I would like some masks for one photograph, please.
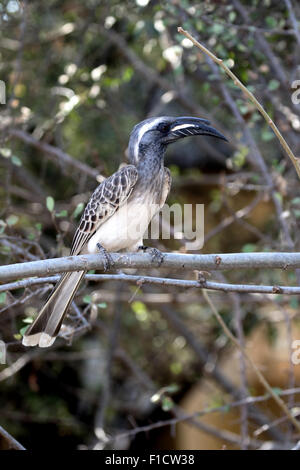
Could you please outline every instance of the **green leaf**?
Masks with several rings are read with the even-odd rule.
[[[135,301],[131,303],[132,310],[133,310],[135,314],[137,319],[142,322],[147,320],[148,316],[147,308],[145,304],[143,302],[139,301]]]
[[[232,24],[236,18],[236,13],[235,11],[231,11],[229,14],[229,20]]]
[[[91,295],[85,295],[83,298],[83,302],[87,304],[90,304],[92,300],[91,297]]]
[[[170,365],[170,369],[173,374],[177,375],[181,373],[182,371],[182,364],[178,362],[174,362]]]
[[[274,392],[277,396],[278,395],[282,392],[282,389],[279,387],[272,387],[273,394]]]
[[[122,76],[122,80],[126,82],[130,81],[134,73],[134,71],[132,67],[128,66],[124,71]]]
[[[175,383],[174,384],[170,384],[170,385],[165,387],[165,391],[168,393],[172,394],[175,393],[179,391],[179,385]]]
[[[104,302],[102,303],[97,304],[98,307],[102,309],[105,309],[107,306],[108,305]]]
[[[224,26],[219,23],[214,24],[211,28],[211,33],[214,34],[219,35],[223,33],[224,31]]]
[[[25,332],[26,332],[30,325],[27,325],[23,327],[19,330],[20,335],[23,336],[24,336]]]
[[[18,156],[14,155],[11,158],[11,160],[14,165],[19,167],[22,166],[22,162],[20,158]]]
[[[0,304],[5,304],[6,300],[6,292],[2,292],[1,294],[0,292]]]
[[[275,18],[271,16],[267,16],[265,19],[265,21],[268,27],[271,28],[276,28],[277,26],[277,22]]]
[[[174,403],[172,399],[170,397],[164,396],[162,399],[162,409],[165,411],[169,411],[174,407]]]
[[[75,218],[82,213],[82,212],[84,208],[84,204],[82,202],[78,204],[73,213],[73,218]]]
[[[256,184],[259,183],[260,179],[259,175],[258,174],[254,174],[250,177],[250,181]]]
[[[7,224],[2,220],[0,220],[0,234],[2,234],[5,230],[5,228]]]
[[[246,146],[240,145],[233,155],[233,161],[234,165],[238,168],[240,168],[245,164],[247,155],[249,151],[249,150]]]
[[[255,244],[249,243],[247,244],[245,244],[242,248],[242,252],[246,253],[255,252],[257,247],[256,246]]]
[[[68,214],[67,210],[64,210],[60,211],[61,212],[55,214],[55,215],[57,218],[66,217],[68,216]]]
[[[51,212],[53,212],[55,206],[55,202],[53,198],[54,197],[48,196],[46,199],[46,203],[47,209]]]
[[[19,217],[13,214],[12,214],[8,217],[7,217],[6,221],[9,226],[13,226],[14,225],[18,222],[19,218]]]
[[[174,178],[175,177],[180,175],[180,170],[178,166],[173,164],[169,166],[170,172],[171,170],[171,174]]]
[[[280,85],[279,81],[275,79],[274,79],[270,80],[270,81],[268,85],[268,89],[271,91],[274,91],[278,89]]]
[[[300,209],[293,209],[293,213],[295,217],[295,218],[299,219],[300,217]]]
[[[276,191],[274,195],[275,195],[275,196],[278,200],[278,201],[282,203],[283,199],[281,194],[277,191]]]
[[[262,140],[266,142],[271,141],[274,137],[274,133],[271,131],[267,129],[268,130],[263,130],[262,134],[261,135]]]

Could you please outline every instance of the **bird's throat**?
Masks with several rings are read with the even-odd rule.
[[[164,164],[164,160],[165,148],[156,146],[156,147],[141,148],[139,154],[139,158],[137,166],[139,177],[138,181],[139,185],[143,185],[151,187],[150,183],[157,179],[161,179],[160,178],[163,172]]]

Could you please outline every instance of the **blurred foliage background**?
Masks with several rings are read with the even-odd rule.
[[[299,25],[300,11],[298,2],[270,0],[231,1],[149,0],[26,1],[2,0],[0,4],[0,78],[6,83],[6,104],[1,105],[0,184],[0,256],[2,264],[66,255],[78,220],[86,202],[99,181],[113,172],[125,161],[129,134],[137,122],[154,115],[193,115],[207,118],[229,138],[229,144],[202,137],[184,141],[168,150],[166,161],[174,177],[169,203],[205,203],[205,243],[202,253],[299,250],[300,201],[297,176],[267,124],[237,88],[216,66],[176,30],[179,25],[185,28],[224,61],[256,96],[276,123],[296,155],[300,154],[299,105],[294,98],[300,76],[299,53],[300,40]],[[247,374],[246,366],[233,360],[234,351],[213,317],[199,290],[180,290],[171,288],[88,282],[80,289],[60,339],[50,351],[26,350],[20,344],[20,338],[27,324],[40,308],[52,285],[46,284],[0,293],[1,337],[8,345],[6,365],[1,366],[0,416],[2,425],[29,449],[46,447],[49,440],[56,449],[99,448],[201,448],[205,445],[203,436],[183,442],[179,437],[188,431],[171,432],[169,428],[129,433],[133,429],[178,415],[177,404],[194,411],[227,403],[232,398],[263,393]],[[299,385],[299,372],[290,365],[289,356],[293,329],[299,326],[299,305],[297,297],[215,293],[213,299],[228,324],[243,342],[259,331],[259,340],[252,342],[258,363],[271,364],[263,370],[267,374],[280,363],[283,372],[268,378],[274,386],[286,389]],[[213,448],[231,445],[235,448],[247,448],[246,440],[259,425],[258,411],[251,413],[243,408],[240,415],[228,417],[229,426],[235,425],[233,443],[222,434],[226,419],[214,423],[214,431],[204,431],[220,439],[206,446]],[[298,285],[294,271],[250,270],[225,273],[229,282]],[[204,400],[194,408],[186,403],[188,393],[204,381],[207,376],[217,387],[200,392]],[[265,435],[279,443],[291,438],[291,430],[285,421],[277,434]],[[178,240],[160,241],[154,245],[163,251],[185,250]],[[280,413],[267,402],[260,409],[271,423]],[[288,395],[290,408],[297,406],[296,395]],[[225,280],[217,273],[211,273],[210,280]],[[278,338],[282,338],[280,351],[274,349]],[[151,269],[146,274],[160,275],[159,270]],[[199,431],[200,422],[188,426]],[[187,272],[186,279],[194,279],[194,273]],[[225,359],[235,367],[222,365]]]

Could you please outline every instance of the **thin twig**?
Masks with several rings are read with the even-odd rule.
[[[10,136],[20,140],[27,144],[40,150],[51,156],[56,160],[61,161],[65,165],[69,165],[75,168],[80,172],[85,174],[92,178],[96,179],[99,174],[99,172],[91,167],[85,163],[75,159],[70,155],[59,148],[51,145],[47,143],[36,139],[30,134],[22,130],[18,129],[11,129],[9,132]]]
[[[105,371],[105,375],[103,379],[102,393],[99,402],[99,406],[95,418],[95,434],[99,441],[93,449],[103,449],[106,443],[107,437],[104,427],[107,409],[111,398],[112,376],[112,369],[115,353],[117,349],[119,332],[120,332],[122,308],[118,295],[117,295],[115,303],[114,316],[113,323],[110,330],[109,335],[108,347],[107,349]],[[121,292],[120,288],[119,292]]]
[[[241,440],[239,435],[226,430],[221,430],[213,426],[207,424],[198,420],[194,420],[194,416],[182,412],[180,416],[166,420],[163,420],[143,426],[134,428],[134,429],[124,432],[112,437],[112,442],[116,442],[120,439],[127,437],[132,437],[138,434],[143,432],[147,432],[167,426],[173,426],[181,422],[187,421],[190,422],[199,429],[204,431],[220,439],[228,442],[232,444],[240,446],[241,444]],[[251,439],[249,444],[252,448],[256,448],[262,443],[257,440]]]
[[[281,409],[294,425],[298,432],[300,432],[300,424],[287,407],[283,400],[277,395],[261,373],[251,358],[227,326],[208,295],[207,291],[203,290],[203,295],[208,304],[212,310],[217,320],[223,329],[228,338],[230,339],[247,360],[253,369],[259,380],[263,386],[267,391],[273,398]]]
[[[226,292],[249,293],[254,294],[259,293],[263,294],[284,295],[300,295],[300,287],[292,286],[268,285],[230,284],[231,283],[208,281],[202,278],[200,281],[170,278],[166,278],[150,276],[119,274],[86,274],[84,278],[88,281],[101,282],[113,280],[118,281],[131,282],[139,285],[146,284],[160,285],[174,287],[206,289]],[[60,278],[60,276],[48,276],[50,277],[33,278],[25,279],[18,281],[1,285],[0,286],[0,292],[10,291],[42,284],[55,284]]]
[[[222,59],[216,57],[213,53],[200,43],[197,40],[181,27],[178,27],[178,32],[182,34],[190,40],[197,47],[203,52],[209,56],[212,60],[220,66],[233,81],[235,85],[239,87],[242,91],[250,100],[254,104],[257,109],[262,115],[268,124],[272,129],[279,140],[283,148],[288,156],[291,160],[295,168],[300,180],[300,166],[297,159],[285,140],[277,127],[269,115],[255,97],[248,89],[236,76],[227,66]]]
[[[12,436],[1,426],[0,427],[0,435],[5,439],[9,446],[9,449],[20,450],[27,450]]]
[[[297,18],[295,14],[291,0],[284,0],[286,6],[288,11],[291,24],[293,29],[292,30],[295,37],[297,41],[298,45],[299,48],[300,44],[300,32]]]
[[[161,313],[166,319],[172,328],[182,336],[184,337],[188,345],[194,352],[202,372],[214,380],[217,385],[236,399],[244,399],[240,391],[223,372],[221,368],[211,362],[211,354],[201,342],[198,337],[195,336],[194,332],[190,330],[182,319],[182,316],[173,309],[166,305],[162,306],[160,304],[159,309]],[[268,417],[260,410],[252,406],[248,408],[254,420],[262,425],[269,421]],[[283,441],[284,437],[279,429],[270,429],[270,433],[275,440]]]

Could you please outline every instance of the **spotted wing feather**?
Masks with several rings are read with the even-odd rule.
[[[138,177],[138,171],[134,165],[127,165],[103,181],[97,188],[92,195],[84,211],[73,239],[71,250],[71,255],[76,255],[80,253],[91,237],[103,222],[112,216],[126,201],[130,195]]]

